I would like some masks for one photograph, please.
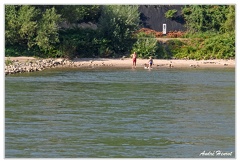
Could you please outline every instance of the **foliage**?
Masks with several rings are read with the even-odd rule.
[[[6,5],[5,10],[6,14],[5,15],[5,38],[6,47],[11,49],[16,47],[15,54],[21,51],[38,51],[39,55],[41,50],[45,54],[51,52],[53,52],[55,45],[58,41],[58,23],[60,19],[60,15],[57,15],[54,7],[50,9],[46,9],[42,14],[39,9],[37,9],[33,6],[26,5],[18,6],[10,5]],[[8,52],[12,51],[13,50],[8,51]]]
[[[14,46],[6,46],[5,49],[5,56],[15,56],[13,57],[22,56],[37,56],[38,52],[34,51],[36,50],[32,48],[31,50],[28,50],[26,47],[17,45],[12,45]]]
[[[26,46],[30,48],[34,45],[35,41],[34,39],[36,35],[37,25],[37,21],[36,19],[40,12],[33,7],[29,6],[18,6],[6,5],[5,10],[6,14],[5,15],[5,31],[6,45],[11,45],[18,44],[22,46]]]
[[[8,66],[13,64],[13,61],[10,60],[10,58],[7,58],[5,61],[5,65]]]
[[[148,32],[144,31],[139,31],[139,32],[134,34],[134,38],[147,38],[145,37],[150,38],[155,38],[155,31],[151,30],[150,32],[146,31]]]
[[[214,59],[219,58],[217,59],[223,58],[221,59],[234,58],[235,56],[235,6],[229,5],[192,5],[190,6],[185,6],[182,10],[184,17],[186,20],[186,25],[188,29],[188,34],[185,35],[185,37],[190,38],[188,42],[183,45],[175,54],[175,58],[182,58],[184,57],[190,59]]]
[[[93,22],[97,22],[100,16],[101,10],[101,6],[97,5],[66,5],[62,6],[58,5],[60,6],[55,6],[58,12],[59,15],[60,13],[64,21],[66,21],[70,23],[76,23],[89,22],[89,21]]]
[[[158,43],[156,39],[154,38],[156,37],[150,37],[150,36],[145,34],[145,33],[142,32],[137,35],[137,40],[133,45],[132,52],[136,52],[137,53],[139,58],[149,58],[151,56],[155,58],[157,58],[157,53],[156,53],[158,49]]]
[[[94,30],[90,29],[75,28],[73,29],[60,30],[60,41],[61,43],[59,45],[60,53],[62,57],[67,57],[71,58],[76,57],[85,57],[88,55],[90,56],[96,53],[94,46],[93,41],[94,36],[96,36],[96,32]]]
[[[99,21],[99,32],[100,34],[102,39],[107,40],[108,44],[108,49],[117,54],[126,52],[127,51],[131,48],[131,40],[133,32],[137,30],[139,22],[139,17],[138,6],[134,5],[109,5],[107,6],[103,6],[102,12]]]
[[[111,57],[115,54],[124,53],[130,49],[133,43],[132,34],[137,29],[139,20],[138,6],[115,6],[117,5],[109,6],[86,5],[76,6],[49,6],[45,5],[41,6],[34,6],[24,5],[22,6],[6,5],[6,54],[17,56],[24,54],[30,55],[33,53],[36,55],[43,57],[67,57],[71,58],[76,57]],[[85,29],[79,28],[60,30],[58,26],[60,21],[66,21],[74,23],[77,23],[85,21],[97,21],[101,12],[102,16],[99,23],[100,28],[96,31],[89,29]]]
[[[59,44],[60,54],[61,57],[67,57],[71,58],[78,57],[110,57],[112,53],[109,47],[109,41],[105,39],[101,39],[99,36],[98,31],[91,29],[85,28],[87,29],[79,28],[76,28],[72,29],[62,30],[60,33],[60,38],[61,44]]]
[[[176,9],[172,9],[174,10],[169,10],[165,13],[165,17],[169,19],[173,18],[175,15],[176,17],[177,11]]]
[[[222,26],[225,22],[227,18],[226,17],[227,14],[229,10],[229,6],[225,5],[188,5],[190,6],[185,6],[182,10],[182,12],[186,21],[186,25],[189,31],[195,32],[218,31],[220,30]]]
[[[67,57],[71,58],[78,57],[119,57],[130,53],[136,51],[141,58],[147,58],[150,56],[157,58],[183,58],[194,59],[235,58],[235,5],[188,5],[183,8],[181,17],[184,17],[188,31],[184,35],[186,41],[181,41],[176,39],[168,41],[164,44],[157,41],[154,37],[152,31],[147,32],[151,35],[142,33],[136,34],[139,24],[139,14],[137,5],[107,5],[103,6],[97,5],[5,5],[5,56],[19,56],[24,55],[29,56],[52,57]],[[74,27],[70,28],[62,29],[59,24],[64,21],[71,23],[93,22],[98,26],[97,30]],[[166,17],[173,19],[178,19],[177,10],[168,10],[165,14]],[[163,35],[159,32],[154,35]],[[171,32],[166,36],[170,37]]]
[[[223,24],[221,28],[222,31],[225,32],[230,32],[228,31],[232,32],[235,31],[235,6],[231,5],[227,7],[229,8],[228,9],[226,15],[226,20]]]
[[[183,48],[184,43],[181,41],[177,39],[172,39],[174,40],[170,40],[166,42],[166,51],[165,51],[168,57],[167,58],[173,57],[173,59],[175,55],[181,51],[182,46]]]
[[[54,49],[54,45],[59,42],[58,33],[58,23],[60,19],[60,15],[56,14],[56,11],[54,7],[50,9],[48,9],[44,12],[46,13],[43,13],[42,19],[40,20],[38,25],[39,27],[37,31],[36,42],[40,49],[46,52],[46,51],[50,51]]]
[[[223,34],[217,35],[208,39],[204,40],[204,41],[199,48],[201,48],[200,52],[202,53],[200,54],[206,58],[220,59],[221,58],[226,59],[235,57],[235,37],[233,34],[229,33],[225,33]],[[209,54],[207,57],[206,54]],[[201,47],[202,45],[202,49]],[[204,55],[205,53],[205,57]]]
[[[205,39],[198,38],[192,39],[178,47],[175,47],[173,51],[174,55],[172,55],[176,58],[198,59],[225,59],[234,58],[235,56],[235,36],[229,33],[223,33],[225,34],[212,35],[209,37]]]

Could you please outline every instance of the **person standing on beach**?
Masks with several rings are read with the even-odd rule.
[[[136,63],[137,55],[135,51],[132,55],[133,63],[133,67],[137,68],[136,67]]]

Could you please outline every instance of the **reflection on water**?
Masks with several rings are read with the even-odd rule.
[[[5,157],[57,158],[79,157],[84,158],[90,157],[94,158],[109,157],[124,157],[185,158],[211,157],[200,155],[202,153],[215,152],[213,158],[225,156],[215,156],[218,149],[224,153],[232,153],[231,157],[235,157],[235,74],[234,69],[158,69],[150,71],[146,70],[119,69],[97,69],[56,69],[33,73],[6,76],[5,81]]]

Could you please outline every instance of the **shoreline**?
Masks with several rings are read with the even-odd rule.
[[[153,59],[153,68],[159,68],[163,67],[168,68],[214,68],[227,68],[225,67],[231,68],[235,68],[235,60],[225,60],[221,59],[209,60],[187,60],[181,59],[183,60],[177,59]],[[102,66],[110,66],[117,67],[122,68],[120,67],[127,68],[132,67],[132,59],[130,58],[113,59],[103,58],[98,58],[100,59],[94,58],[83,58],[79,59],[74,59],[73,61],[77,64],[86,65],[90,66],[90,64],[95,67]],[[148,59],[137,59],[136,66],[138,68],[144,68],[144,64],[148,64]]]
[[[26,57],[22,56],[23,57],[5,57],[5,71],[5,75],[9,74],[20,73],[26,72],[41,71],[48,68],[71,68],[69,67],[78,68],[88,68],[86,67],[97,68],[103,67],[110,68],[132,68],[132,58],[118,58],[114,59],[110,58],[77,58],[70,60],[63,58],[48,58],[46,59],[30,57]],[[153,64],[152,68],[209,68],[235,68],[235,59],[233,60],[216,59],[210,60],[196,60],[174,59],[153,59]],[[137,58],[137,64],[136,68],[144,68],[144,64],[148,64],[148,59],[143,59]],[[6,65],[7,61],[10,65]]]

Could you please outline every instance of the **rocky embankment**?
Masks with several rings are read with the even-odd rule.
[[[99,67],[108,67],[113,66],[113,64],[110,60],[110,63],[104,60],[104,61],[100,59],[85,59],[79,60],[77,59],[71,60],[63,58],[59,58],[55,59],[51,58],[47,59],[38,59],[31,57],[11,57],[7,58],[6,56],[5,61],[5,75],[20,73],[28,72],[41,71],[48,68],[70,67],[75,68],[79,68],[92,67],[90,68]],[[130,65],[132,64],[127,64]]]
[[[17,59],[15,60],[5,59],[5,75],[11,74],[28,72],[41,71],[47,68],[61,67],[66,66],[66,67],[70,67],[74,66],[73,61],[65,59],[40,59],[21,61]]]

